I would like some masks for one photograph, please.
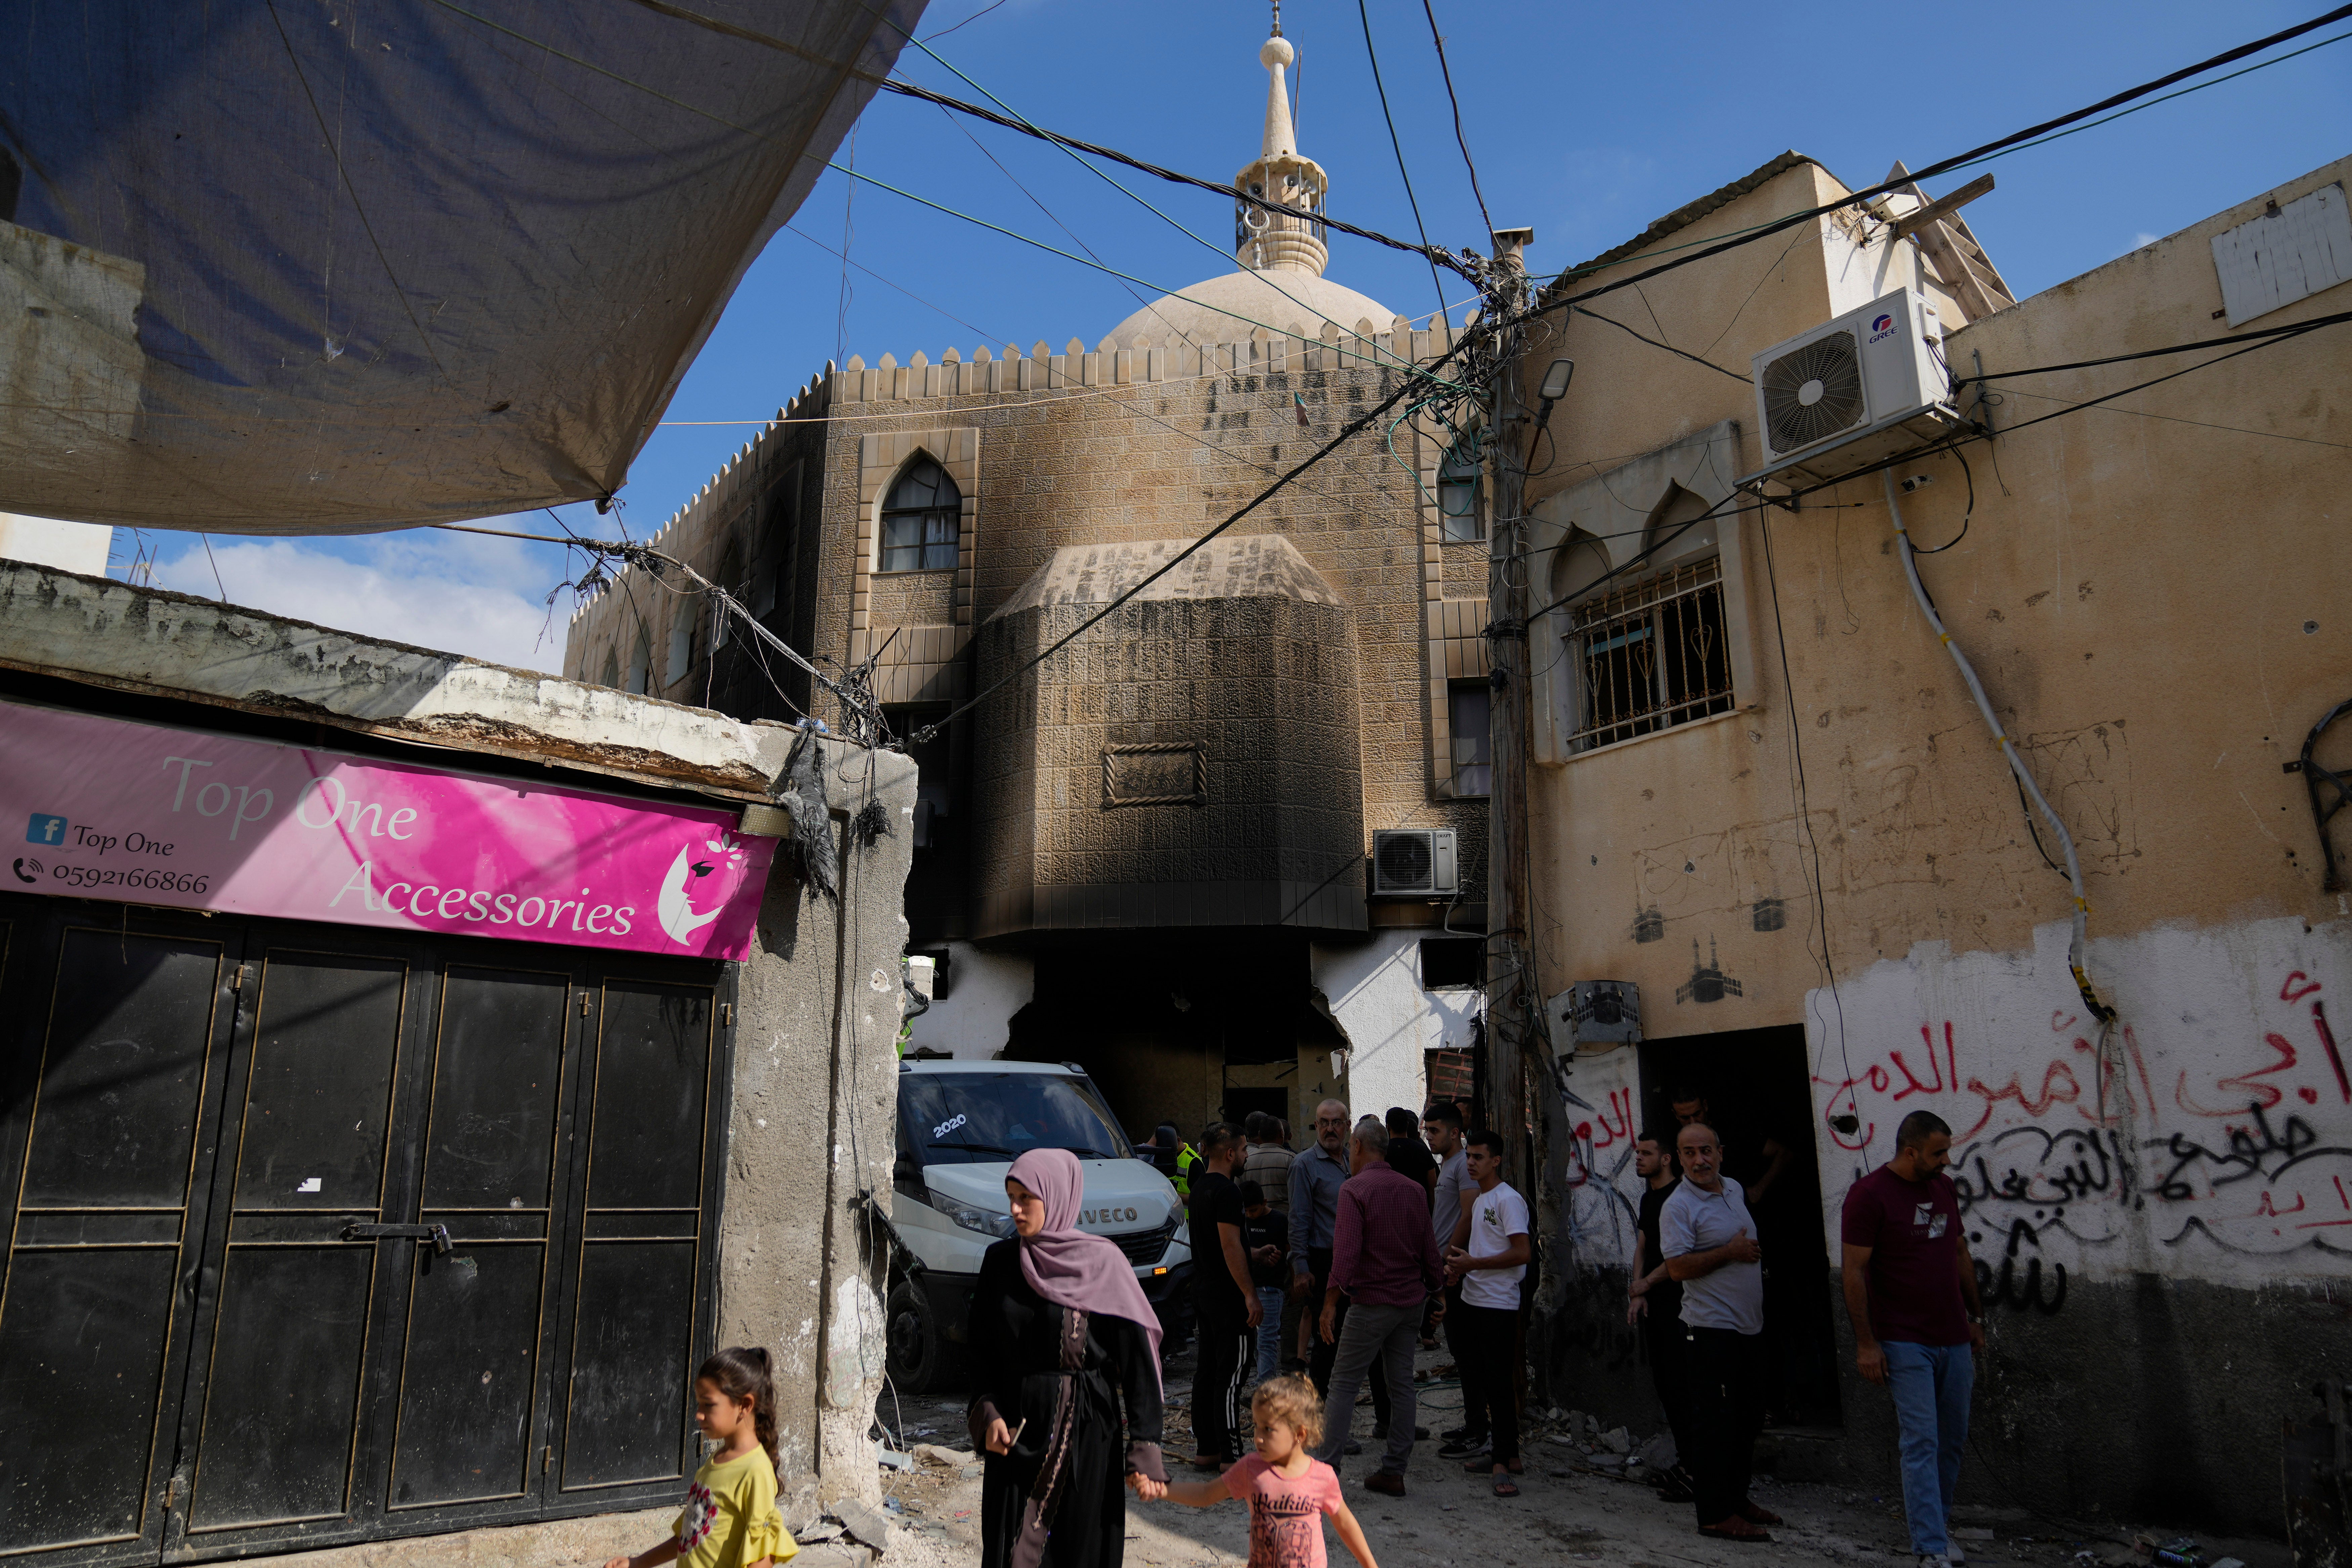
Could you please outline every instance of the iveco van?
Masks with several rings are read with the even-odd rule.
[[[895,1228],[921,1269],[894,1268],[888,1305],[887,1356],[890,1377],[902,1394],[937,1388],[954,1379],[964,1346],[971,1293],[986,1247],[1014,1233],[1003,1186],[1012,1161],[1034,1148],[1065,1148],[1080,1159],[1086,1184],[1078,1227],[1108,1237],[1126,1255],[1166,1328],[1176,1329],[1192,1265],[1181,1205],[1172,1184],[1151,1164],[1138,1157],[1094,1085],[1078,1067],[1065,1064],[915,1058],[899,1064],[897,1155],[891,1215]]]

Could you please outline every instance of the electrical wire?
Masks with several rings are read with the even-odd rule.
[[[1491,237],[1496,230],[1480,186],[1475,164],[1466,142],[1458,100],[1451,77],[1443,37],[1430,0],[1423,0],[1452,114],[1457,142],[1463,155],[1473,192],[1487,232]]]
[[[920,205],[1131,283],[1138,283],[1162,295],[1173,295],[1175,290],[929,199],[878,178],[828,162],[826,167]],[[1342,355],[1399,371],[1409,376],[1428,374],[1423,367],[1395,356],[1392,348],[1385,360],[1379,353],[1379,336],[1359,340],[1376,350],[1369,354],[1347,348],[1346,344],[1326,344]],[[1187,300],[1207,310],[1286,338],[1291,331],[1208,302]]]
[[[2182,416],[2103,405],[2100,411],[2219,431],[2321,447],[2352,452],[2352,443],[2334,442],[2310,437],[2186,418]],[[2013,388],[1996,395],[1996,402],[2002,397],[2013,395],[2062,404],[2070,407],[2082,406],[2067,400]],[[1998,472],[1997,447],[1995,461]]]
[[[2117,398],[2276,344],[2345,318],[2332,318],[2301,326],[2294,331],[2274,334],[2210,360],[2117,390],[2114,392],[2007,426],[2000,434],[2009,436],[2048,421],[2100,405]]]
[[[2282,325],[2216,338],[2179,342],[2163,347],[2088,360],[2007,371],[1997,371],[1953,379],[1955,395],[1961,387],[2033,375],[2084,369],[2291,335],[2352,321],[2352,311],[2345,311]]]
[[[1358,0],[1360,21],[1376,89],[1408,202],[1424,250],[1430,249],[1426,227],[1411,181],[1398,132],[1390,108],[1370,26],[1367,0]],[[1429,262],[1433,284],[1440,302],[1440,313],[1446,310],[1444,286],[1433,258]]]
[[[1076,151],[1049,137],[1045,139],[1051,144],[1058,146],[1076,163],[1138,204],[1184,236],[1224,260],[1238,259],[1234,254],[1186,227],[1181,222],[1111,177],[1107,172],[1089,163]],[[1037,129],[1009,104],[930,48],[925,42],[894,22],[887,13],[876,13],[887,24],[896,28],[913,45],[942,68],[996,103],[998,107],[1030,130]],[[1286,289],[1264,269],[1257,269],[1257,276],[1278,294],[1313,317],[1318,317],[1321,313]],[[1270,213],[1286,213],[1295,217],[1300,216],[1297,209],[1283,207],[1273,203],[1265,208]]]
[[[1568,310],[1571,316],[1580,314],[1612,326],[1643,342],[1712,370],[1748,386],[1752,384],[1752,376],[1735,371],[1656,339],[1650,338],[1625,323],[1582,307],[1570,305]]]
[[[1024,120],[950,97],[916,84],[852,68],[847,73],[881,91],[931,102],[1027,136],[1116,163],[1160,179],[1207,191],[1279,215],[1297,211],[1242,189],[1165,168],[1125,153],[1047,130]],[[830,68],[841,69],[841,64],[774,37],[659,0],[632,0],[649,10],[745,41],[758,44]],[[1442,248],[1416,245],[1326,216],[1320,219],[1327,227],[1396,249],[1420,255],[1476,281],[1461,260]],[[907,35],[920,48],[923,42]]]
[[[1972,473],[1957,439],[1945,443],[1943,450],[1959,460],[1968,486],[1967,504],[1961,527],[1958,534],[1945,544],[1927,549],[1914,549],[1915,555],[1931,555],[1944,552],[1958,545],[1967,536],[1975,501]]]
[[[2063,855],[2074,902],[2068,964],[2084,1005],[2103,1025],[2114,1017],[2116,1012],[2099,998],[2084,969],[2088,904],[2075,845],[2062,818],[2048,803],[2017,746],[2004,730],[1975,669],[1944,624],[1920,578],[1902,516],[1895,480],[1890,468],[1881,473],[1897,551],[1914,595],[1935,634],[1957,666],[1998,747],[2021,787],[2053,829]]]
[[[1255,510],[1400,402],[1413,389],[1411,382],[1403,381],[1380,402],[1347,423],[1328,440],[1211,529],[1169,558],[1161,566],[1118,594],[1070,631],[980,692],[913,732],[910,738],[918,743],[928,741],[950,721],[974,709],[1031,669],[1036,668]],[[1432,366],[1433,370],[1463,354],[1495,329],[1482,324],[1468,332]]]
[[[1796,715],[1796,694],[1788,654],[1769,517],[1759,519],[1779,657],[1783,677],[1783,702],[1790,735],[1792,782],[1797,814],[1810,850],[1816,919],[1821,946],[1819,966],[1832,1002],[1843,1082],[1854,1082],[1841,994],[1836,980],[1827,918],[1825,878],[1822,868],[1819,842],[1810,807],[1809,785],[1803,767],[1801,729]],[[1858,1152],[1867,1173],[1872,1167],[1867,1136]],[[1821,1020],[1825,1045],[1828,1019]]]
[[[773,138],[624,75],[475,13],[450,0],[433,0],[434,4],[579,67],[640,91],[686,111],[756,140],[770,141]],[[1131,283],[1139,284],[1162,295],[1173,294],[1175,290],[929,199],[897,185],[827,159],[824,166],[854,180],[876,186],[931,209]],[[1409,375],[1422,374],[1419,366],[1394,355],[1392,349],[1385,361],[1380,355],[1377,335],[1370,339],[1359,339],[1375,351],[1369,354],[1348,348],[1345,344],[1332,345],[1345,357],[1360,358],[1397,369]],[[1283,336],[1289,336],[1289,329],[1203,302],[1202,308]],[[635,0],[668,14],[678,14],[679,8],[663,5],[656,0]],[[1295,209],[1276,208],[1280,211],[1295,214]],[[936,95],[919,94],[927,98]]]
[[[1986,160],[1998,153],[2045,138],[2050,132],[2074,125],[2196,76],[2351,16],[2352,5],[2347,5],[2310,20],[2243,45],[2061,116],[2012,133],[1884,184],[1851,194],[1836,202],[1796,212],[1634,274],[1549,303],[1578,304],[1754,242],[1770,234],[1823,216]],[[2262,65],[2267,66],[2293,57],[2284,56]]]
[[[949,110],[941,106],[941,115],[1051,222],[1098,264],[1102,258],[1048,207]],[[1131,285],[1123,283],[1121,287],[1142,307],[1151,303]],[[1185,342],[1192,344],[1192,340],[1186,335]]]

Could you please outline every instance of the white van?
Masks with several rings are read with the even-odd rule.
[[[1138,1156],[1084,1070],[1072,1064],[917,1058],[900,1062],[892,1224],[921,1270],[894,1269],[888,1303],[887,1359],[889,1376],[902,1394],[938,1388],[956,1376],[966,1335],[971,1296],[986,1247],[1014,1234],[1003,1187],[1012,1160],[1034,1148],[1064,1148],[1077,1155],[1086,1174],[1080,1228],[1108,1237],[1127,1255],[1164,1326],[1176,1328],[1189,1284],[1191,1258],[1181,1202],[1171,1181]]]

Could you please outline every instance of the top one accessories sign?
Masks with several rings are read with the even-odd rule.
[[[0,851],[11,869],[0,888],[145,904],[729,960],[746,954],[776,841],[737,832],[734,814],[649,803],[12,703],[0,703],[10,741],[0,757],[0,831],[23,824],[23,840]]]

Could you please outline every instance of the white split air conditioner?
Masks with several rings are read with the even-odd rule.
[[[1456,835],[1451,830],[1417,829],[1377,831],[1374,836],[1371,867],[1373,897],[1435,897],[1454,895],[1459,889],[1456,856]]]
[[[1942,327],[1934,306],[1921,294],[1902,289],[1754,356],[1752,363],[1764,464],[1738,482],[1743,486],[1771,478],[1795,486],[1831,479],[1941,439],[1966,425],[1953,405],[1949,376],[1941,360]]]

